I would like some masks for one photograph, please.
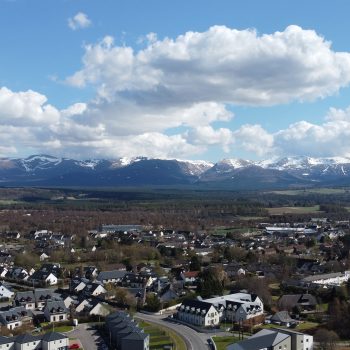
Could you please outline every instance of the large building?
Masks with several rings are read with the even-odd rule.
[[[263,303],[257,295],[245,293],[237,293],[203,300],[185,300],[178,309],[177,318],[182,321],[195,325],[202,326],[213,326],[217,325],[224,320],[231,322],[241,322],[255,318],[259,316],[263,315],[264,309]]]
[[[128,314],[124,312],[119,311],[106,316],[106,329],[108,333],[109,341],[109,349],[126,350],[149,350],[149,334],[144,333],[143,329],[139,328],[137,324]]]
[[[226,350],[313,350],[313,337],[309,335],[302,333],[285,329],[265,329],[244,340],[239,342],[228,346]]]

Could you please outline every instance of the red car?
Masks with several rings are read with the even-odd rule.
[[[80,345],[76,343],[74,343],[70,345],[69,348],[70,349],[79,349],[80,347]]]

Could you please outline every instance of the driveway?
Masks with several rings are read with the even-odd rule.
[[[88,324],[80,324],[72,331],[67,333],[68,338],[75,338],[79,339],[80,342],[84,349],[85,350],[104,350],[108,349],[108,348],[103,340],[100,336],[98,331]]]

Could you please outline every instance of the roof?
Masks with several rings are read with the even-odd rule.
[[[21,334],[15,337],[15,342],[18,343],[26,343],[35,341],[40,340],[41,340],[41,336],[34,336],[30,334],[26,333],[25,334]]]
[[[64,313],[68,312],[68,310],[65,305],[63,301],[48,301],[45,307],[45,311],[47,310],[48,312],[52,314],[55,313]]]
[[[58,340],[69,338],[67,336],[61,333],[55,332],[50,332],[48,333],[47,333],[42,336],[42,340],[48,342]]]
[[[341,277],[345,275],[341,272],[335,272],[333,273],[324,274],[308,276],[302,279],[302,281],[307,282],[311,282],[319,280],[326,280],[332,278]]]
[[[120,279],[124,277],[126,273],[126,271],[114,270],[110,271],[101,271],[98,275],[96,279],[100,281],[111,279]]]
[[[278,331],[265,329],[255,334],[249,338],[237,343],[227,348],[233,350],[254,350],[268,348],[275,346],[284,340],[290,337],[288,334],[285,334]]]
[[[136,331],[125,336],[122,340],[123,342],[123,339],[132,340],[143,340],[150,336],[147,334],[142,332]]]
[[[53,291],[49,289],[35,289],[34,294],[36,301],[44,301],[50,299],[52,299],[52,295]]]
[[[284,295],[280,298],[278,302],[280,306],[284,306],[285,305],[291,307],[292,307],[298,304],[302,305],[302,304],[306,305],[310,305],[314,306],[317,305],[317,301],[315,297],[313,295],[309,294],[291,294],[287,295]]]
[[[213,306],[211,303],[203,301],[195,300],[184,300],[181,305],[180,308],[183,306],[186,308],[187,307],[191,308],[200,309],[202,312],[203,310],[207,313],[212,306]]]
[[[0,345],[12,343],[15,341],[14,337],[10,337],[0,336]]]
[[[291,318],[288,312],[289,311],[280,311],[276,313],[271,317],[271,321],[280,322],[288,323],[290,322],[294,322],[295,320]]]

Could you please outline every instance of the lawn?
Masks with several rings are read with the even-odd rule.
[[[319,326],[319,323],[306,321],[299,324],[295,329],[295,330],[300,331],[305,331],[316,328]]]
[[[217,350],[226,350],[227,346],[238,341],[240,340],[236,337],[232,336],[226,336],[222,337],[218,336],[213,336],[212,338],[215,343]]]
[[[73,328],[73,326],[69,325],[63,325],[61,326],[56,326],[51,328],[45,329],[43,331],[44,333],[48,333],[53,331],[63,333],[71,331]]]
[[[179,350],[186,350],[186,345],[183,339],[177,334],[168,328],[153,324],[149,322],[142,321],[138,321],[139,326],[144,329],[144,332],[150,334],[150,347],[149,345],[150,350],[154,350],[163,349],[165,345],[170,345]]]

